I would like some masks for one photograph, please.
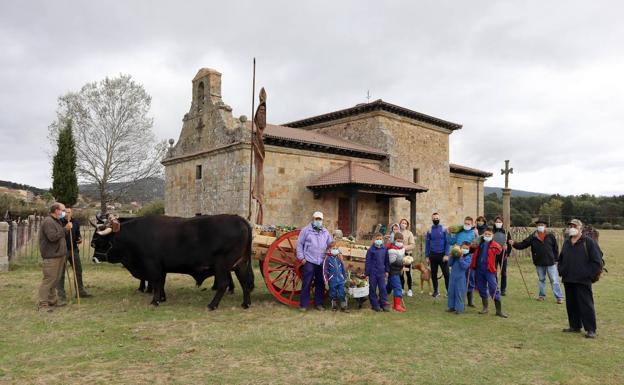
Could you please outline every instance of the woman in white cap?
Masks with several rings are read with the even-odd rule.
[[[313,214],[313,221],[302,229],[298,237],[296,258],[302,263],[301,271],[302,273],[302,286],[300,300],[300,309],[305,312],[309,306],[310,288],[313,281],[316,289],[314,295],[315,305],[317,310],[323,310],[324,283],[323,268],[323,263],[326,251],[333,241],[333,238],[329,232],[323,225],[323,213],[318,211]]]

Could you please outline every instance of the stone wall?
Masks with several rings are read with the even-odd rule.
[[[429,192],[417,194],[417,231],[421,231],[428,225],[431,212],[438,211],[443,214],[449,210],[449,135],[451,131],[382,111],[377,111],[306,127],[328,135],[339,137],[381,149],[389,154],[389,159],[381,164],[382,170],[411,181],[413,180],[414,169],[419,169],[419,179],[418,183],[428,188]],[[410,203],[404,199],[391,199],[389,217],[391,221],[397,221],[401,218],[409,218]]]
[[[313,212],[319,210],[324,213],[326,227],[332,231],[338,227],[338,197],[347,196],[340,193],[324,193],[316,200],[313,194],[306,186],[324,174],[335,170],[343,166],[350,160],[365,164],[370,167],[379,169],[379,162],[353,158],[337,155],[319,153],[312,151],[271,146],[267,146],[264,168],[265,176],[265,196],[264,219],[265,224],[288,225],[304,226],[309,223]],[[372,201],[373,206],[369,207],[370,199],[365,195],[358,205],[358,229],[370,228],[369,221],[376,220],[380,216],[377,202]],[[343,229],[344,233],[348,233],[348,229]]]
[[[449,200],[451,208],[444,219],[446,224],[460,224],[465,216],[472,216],[475,220],[478,215],[483,215],[484,209],[484,189],[483,185],[484,179],[477,177],[451,173],[450,176]],[[458,192],[461,187],[461,193]]]
[[[196,214],[218,214],[225,213],[236,214],[246,217],[248,209],[249,169],[250,146],[246,144],[237,144],[192,157],[167,161],[165,171],[165,215],[190,217]],[[201,179],[196,179],[196,169],[197,165],[201,165]]]

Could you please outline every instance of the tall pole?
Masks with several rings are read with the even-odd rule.
[[[253,164],[254,146],[253,142],[254,128],[254,120],[255,98],[255,77],[256,61],[254,56],[253,61],[253,69],[252,92],[252,98],[251,121],[251,138],[250,142],[251,146],[250,157],[249,182],[249,195],[248,216],[247,220],[251,222],[252,212],[252,190],[253,168]]]

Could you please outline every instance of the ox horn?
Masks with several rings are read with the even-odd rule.
[[[101,231],[99,231],[96,233],[102,236],[105,236],[112,233],[113,231],[113,229],[109,227]]]

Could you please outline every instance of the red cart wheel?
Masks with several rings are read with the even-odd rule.
[[[262,263],[262,272],[267,288],[272,295],[281,302],[292,307],[298,307],[300,302],[300,298],[302,283],[301,264],[296,257],[296,245],[300,230],[295,230],[284,234],[274,241],[269,247]],[[311,305],[314,305],[313,297],[314,287],[311,287]]]

